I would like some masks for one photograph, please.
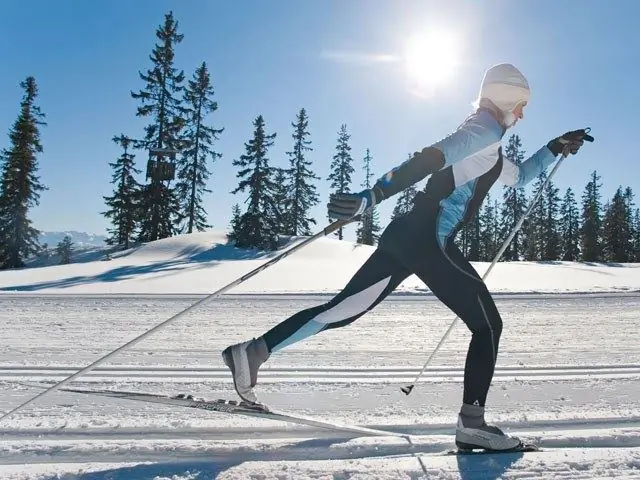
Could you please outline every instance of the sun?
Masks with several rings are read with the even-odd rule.
[[[437,90],[445,87],[447,83],[455,75],[460,62],[460,53],[457,39],[453,34],[445,31],[430,30],[419,36],[415,36],[407,42],[404,57],[405,68],[411,91],[417,95],[429,97],[433,96]]]

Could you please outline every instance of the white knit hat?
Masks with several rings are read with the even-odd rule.
[[[486,98],[492,102],[504,113],[510,112],[521,102],[528,102],[530,97],[530,89],[527,80],[524,76],[513,64],[504,63],[490,67],[485,73],[482,83],[478,100]]]

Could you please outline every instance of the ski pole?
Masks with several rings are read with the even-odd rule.
[[[6,413],[0,417],[0,421],[17,412],[33,402],[51,392],[55,391],[78,377],[91,371],[111,358],[120,352],[138,343],[155,332],[167,326],[197,307],[203,305],[234,287],[242,283],[298,250],[320,238],[328,235],[345,226],[355,220],[355,217],[350,219],[340,220],[333,222],[321,231],[299,243],[277,256],[197,302],[170,318],[159,324],[79,371],[75,373],[25,402]]]
[[[549,175],[531,202],[529,207],[519,220],[508,237],[504,242],[487,270],[482,277],[483,282],[485,280],[504,252],[520,229],[524,221],[532,211],[548,183],[552,178],[563,161],[568,156],[569,152],[565,149]],[[412,384],[401,387],[401,391],[407,395],[411,393],[417,383],[436,354],[445,342],[454,328],[459,317],[456,317],[450,325],[441,339],[426,361],[418,375],[414,380]],[[584,138],[589,141],[593,141],[592,137],[588,136]]]

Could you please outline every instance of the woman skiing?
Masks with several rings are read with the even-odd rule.
[[[522,187],[546,169],[562,151],[576,154],[587,136],[586,130],[572,131],[553,139],[519,166],[502,157],[501,140],[507,130],[523,117],[523,110],[529,101],[530,91],[527,80],[517,68],[510,64],[498,64],[485,71],[475,111],[452,134],[415,154],[411,158],[380,178],[373,187],[356,194],[334,194],[328,205],[329,216],[336,219],[350,219],[431,175],[423,191],[416,194],[413,210],[390,223],[381,236],[377,248],[340,293],[327,303],[298,312],[257,338],[227,347],[222,354],[224,362],[231,370],[236,391],[247,402],[257,402],[253,389],[256,384],[259,367],[268,359],[271,353],[322,331],[347,325],[372,309],[411,275],[415,274],[429,287],[433,294],[463,320],[472,333],[465,366],[463,400],[457,423],[456,442],[459,447],[504,450],[518,448],[521,443],[518,438],[506,435],[499,428],[485,424],[485,405],[497,358],[503,321],[484,282],[454,243],[455,234],[478,210],[488,191],[497,180],[509,186]]]

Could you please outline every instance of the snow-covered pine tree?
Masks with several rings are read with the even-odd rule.
[[[375,245],[379,237],[379,233],[381,229],[379,219],[379,215],[375,207],[368,210],[362,215],[362,219],[356,233],[357,243],[368,245]],[[361,185],[366,189],[371,188],[371,179],[374,175],[371,171],[371,163],[372,159],[370,151],[367,147],[364,159],[365,180]]]
[[[240,167],[237,177],[241,179],[237,188],[230,193],[234,194],[248,190],[247,209],[241,216],[232,234],[237,246],[243,248],[276,249],[278,237],[278,213],[274,198],[276,189],[274,181],[274,168],[269,165],[268,150],[274,143],[275,133],[269,135],[265,134],[265,122],[263,116],[259,115],[253,122],[254,130],[252,139],[245,143],[245,154],[241,155],[239,159],[233,161],[234,166]]]
[[[71,263],[72,253],[74,245],[70,237],[67,234],[63,239],[63,240],[58,243],[56,247],[56,252],[60,257],[60,264],[67,264]]]
[[[417,193],[417,188],[414,184],[404,190],[399,194],[395,205],[391,215],[391,220],[410,212],[413,207],[413,202],[414,198]],[[412,158],[412,154],[408,154],[408,159]]]
[[[630,261],[630,255],[632,251],[632,235],[631,226],[629,223],[630,214],[629,209],[629,204],[621,187],[618,187],[611,201],[607,203],[603,217],[602,242],[602,260],[610,262],[616,262],[620,263]]]
[[[578,205],[573,190],[569,187],[565,193],[560,210],[559,226],[561,259],[565,261],[577,261],[580,256],[580,252],[579,231],[580,227]]]
[[[596,171],[593,171],[590,180],[586,186],[582,196],[582,203],[581,226],[580,232],[581,236],[581,252],[583,261],[592,262],[596,262],[601,260],[602,252],[601,242],[602,234],[601,196],[600,190],[602,186],[599,182],[600,178]]]
[[[355,171],[353,164],[353,159],[350,152],[351,148],[349,144],[350,136],[348,133],[346,124],[342,124],[339,131],[335,154],[330,166],[331,172],[327,179],[331,181],[330,186],[334,193],[350,193],[351,176]],[[343,240],[343,228],[340,228],[336,233],[339,239]]]
[[[140,77],[146,84],[145,88],[136,93],[131,91],[132,97],[141,103],[137,110],[137,117],[151,117],[152,122],[145,127],[145,138],[136,142],[137,147],[147,152],[151,149],[165,149],[180,151],[183,146],[182,131],[186,122],[185,118],[186,112],[182,102],[184,88],[184,72],[174,67],[174,47],[183,40],[183,35],[178,33],[178,23],[173,16],[173,12],[165,14],[165,23],[157,28],[156,35],[159,41],[154,47],[150,58],[154,66],[145,73],[140,72]],[[177,225],[181,218],[180,200],[175,188],[160,173],[163,169],[157,168],[150,172],[150,183],[142,187],[140,196],[139,241],[151,241],[171,236],[177,232]]]
[[[112,227],[108,229],[109,236],[105,242],[109,245],[119,245],[128,249],[135,232],[140,186],[133,176],[141,172],[135,168],[134,155],[128,152],[133,140],[123,134],[119,136],[115,136],[111,139],[123,149],[122,155],[114,162],[109,164],[113,170],[111,183],[115,186],[112,195],[103,197],[108,209],[101,214],[109,219]]]
[[[184,99],[186,106],[186,122],[184,136],[184,148],[178,164],[178,180],[177,188],[182,204],[182,216],[186,224],[186,232],[202,231],[210,227],[207,221],[207,213],[203,206],[203,194],[212,192],[205,185],[211,174],[209,166],[223,155],[213,150],[213,144],[224,130],[223,128],[217,129],[207,123],[206,117],[218,109],[217,102],[213,100],[214,90],[206,63],[204,61],[196,70],[192,79],[188,83],[184,93]]]
[[[40,127],[45,126],[44,115],[35,103],[38,94],[38,90],[35,78],[30,76],[19,84],[24,90],[24,95],[20,104],[20,112],[9,133],[10,147],[0,152],[0,269],[21,268],[24,264],[24,260],[39,252],[39,231],[33,226],[29,216],[29,208],[39,205],[40,193],[46,189],[38,175],[38,164],[37,155],[43,151],[40,139]]]
[[[500,243],[506,240],[519,220],[527,209],[525,188],[515,188],[505,186],[503,190],[503,203],[500,215]],[[520,165],[525,157],[525,152],[522,147],[521,140],[518,135],[513,134],[509,137],[505,153],[505,157],[515,164]],[[524,255],[523,246],[524,236],[522,232],[517,232],[512,241],[505,251],[502,259],[509,261],[517,261]]]
[[[296,122],[291,124],[294,128],[293,138],[294,142],[293,150],[288,152],[290,163],[290,180],[288,187],[290,194],[290,208],[287,213],[286,224],[286,230],[289,235],[309,235],[311,232],[310,225],[316,225],[316,221],[310,215],[310,210],[320,202],[313,180],[321,180],[311,169],[312,161],[306,158],[305,152],[312,151],[311,142],[308,138],[310,134],[308,130],[308,116],[306,111],[303,107],[297,115]]]

